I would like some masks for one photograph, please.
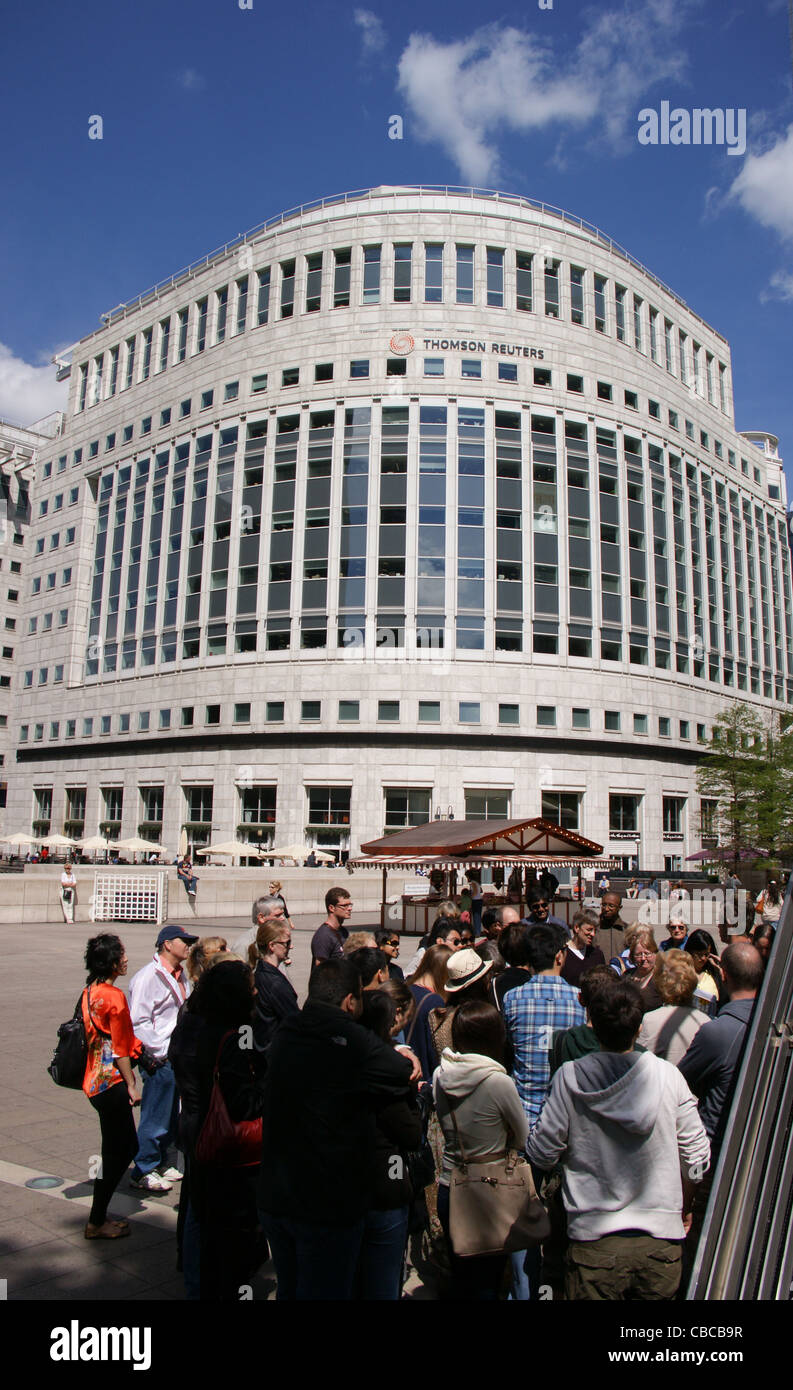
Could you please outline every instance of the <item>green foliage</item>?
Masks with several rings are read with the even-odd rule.
[[[793,849],[793,727],[786,718],[772,715],[764,719],[750,706],[736,702],[726,707],[715,720],[706,755],[698,771],[697,783],[700,796],[716,800],[718,804],[714,825],[721,849],[728,851],[736,868],[742,856],[749,853],[760,863],[778,862],[780,856],[787,857]]]

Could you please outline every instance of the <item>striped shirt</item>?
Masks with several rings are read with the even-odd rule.
[[[578,999],[578,991],[557,976],[544,974],[530,978],[525,985],[509,990],[504,999],[503,1012],[507,1030],[514,1051],[513,1076],[530,1125],[538,1119],[550,1088],[551,1077],[549,1056],[554,1031],[586,1023],[585,1011]]]

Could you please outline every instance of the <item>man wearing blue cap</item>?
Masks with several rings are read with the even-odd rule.
[[[130,1180],[132,1186],[154,1194],[166,1193],[182,1175],[176,1168],[168,1166],[168,1151],[175,1137],[178,1102],[173,1070],[167,1059],[168,1046],[180,1009],[190,990],[190,984],[183,967],[190,947],[198,938],[177,926],[164,926],[158,934],[154,958],[132,978],[129,990],[130,1011],[136,1036],[145,1044],[160,1064],[152,1074],[144,1077],[138,1133],[139,1146]]]

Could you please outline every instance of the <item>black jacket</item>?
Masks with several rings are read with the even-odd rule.
[[[229,1029],[210,1022],[183,1007],[171,1038],[168,1057],[174,1070],[180,1101],[179,1133],[181,1146],[188,1155],[192,1154],[209,1107],[214,1080],[214,1070],[221,1042]],[[262,1114],[265,1059],[253,1048],[239,1046],[239,1033],[235,1028],[225,1043],[220,1057],[219,1082],[230,1119],[235,1122],[253,1119]]]
[[[751,998],[728,1003],[722,1008],[716,1018],[699,1029],[678,1067],[699,1102],[700,1117],[710,1140],[720,1142],[729,1111],[733,1082],[739,1066],[755,1001]]]
[[[325,1225],[352,1225],[372,1206],[377,1174],[376,1111],[386,1105],[409,1098],[410,1062],[337,1007],[309,1000],[301,1011],[286,1018],[276,1032],[269,1050],[258,1205],[265,1212]]]
[[[291,1014],[299,1012],[296,992],[288,978],[279,969],[260,959],[257,964],[254,979],[256,990],[256,1007],[253,1024],[255,1045],[258,1051],[263,1052],[268,1050],[276,1029],[280,1022]]]

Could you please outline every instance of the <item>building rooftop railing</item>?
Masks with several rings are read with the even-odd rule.
[[[267,219],[170,276],[160,281],[140,295],[99,316],[105,326],[156,299],[163,293],[211,266],[266,232],[316,212],[365,201],[371,203],[408,196],[431,197],[438,196],[486,200],[495,205],[523,208],[557,220],[584,233],[609,252],[618,256],[649,279],[722,341],[727,341],[689,307],[683,299],[623,247],[590,222],[553,205],[521,195],[472,187],[445,185],[394,185],[351,191],[312,200]]]

